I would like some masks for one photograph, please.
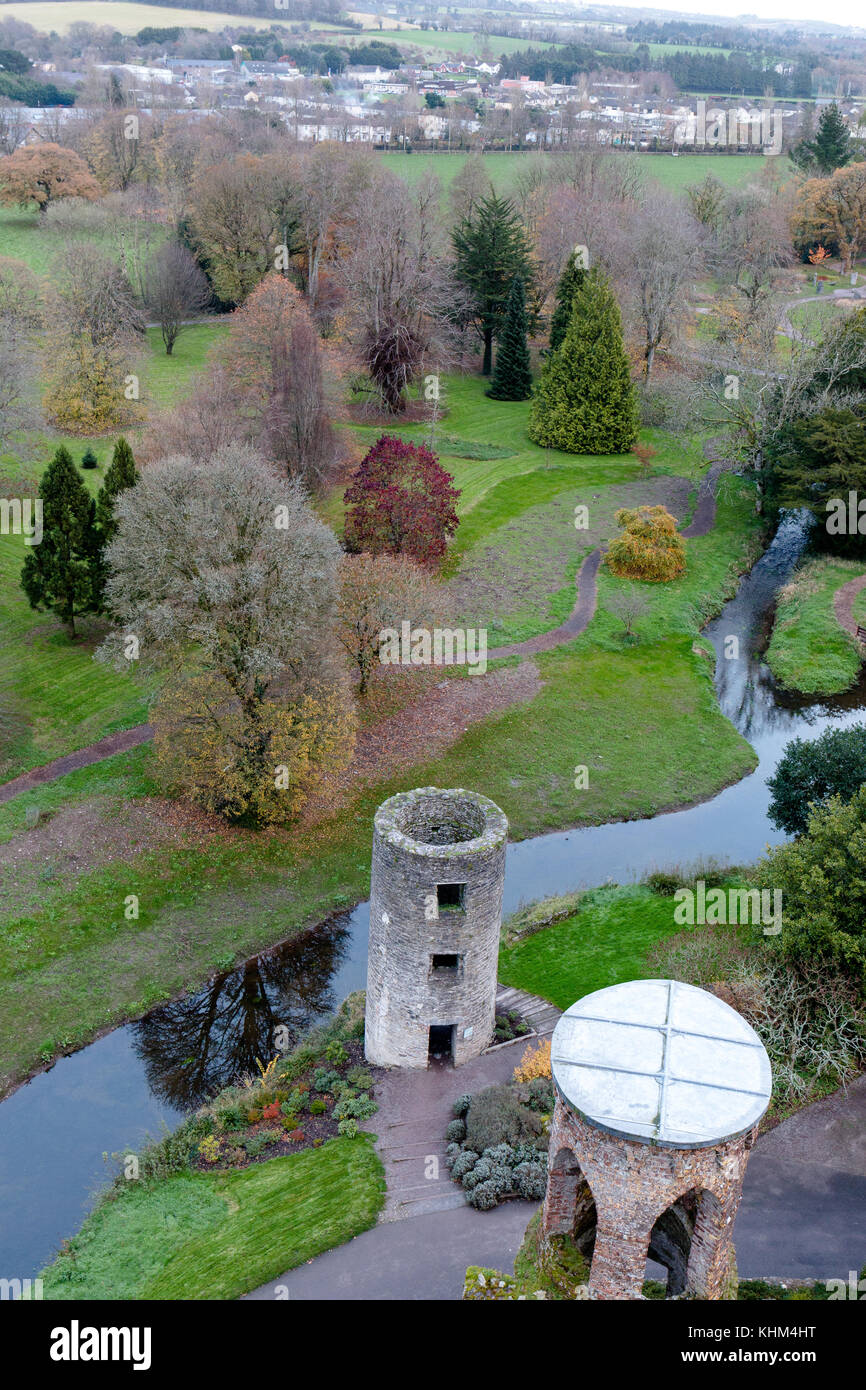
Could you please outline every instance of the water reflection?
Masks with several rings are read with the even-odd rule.
[[[274,1053],[273,1031],[278,1024],[287,1027],[290,1046],[318,1020],[333,1012],[340,1001],[334,996],[333,981],[349,943],[349,914],[343,914],[280,947],[247,962],[237,970],[216,976],[202,989],[153,1011],[132,1027],[134,1051],[143,1061],[150,1090],[161,1100],[180,1110],[195,1108],[223,1086],[247,1073],[255,1074],[257,1059],[268,1060]]]
[[[285,1024],[294,1038],[331,1011],[347,994],[365,984],[369,908],[362,902],[353,911],[210,982],[196,994],[164,1006],[136,1024],[118,1029],[43,1073],[0,1106],[0,1271],[9,1276],[32,1276],[82,1220],[89,1193],[106,1177],[102,1154],[137,1145],[221,1087],[254,1070],[257,1057],[273,1056],[269,1035],[276,1024]],[[785,838],[766,819],[770,796],[766,783],[791,737],[816,738],[826,728],[860,722],[866,701],[866,678],[841,696],[814,702],[779,689],[763,659],[777,589],[789,579],[809,540],[802,515],[784,515],[772,544],[704,635],[716,650],[716,688],[722,710],[754,747],[760,761],[755,772],[701,805],[645,819],[553,833],[508,845],[504,905],[507,914],[539,898],[610,881],[629,882],[654,869],[709,858],[733,864],[752,864],[767,845]],[[738,656],[726,656],[726,638],[739,638]]]

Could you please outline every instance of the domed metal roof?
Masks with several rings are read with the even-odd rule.
[[[714,994],[670,979],[628,982],[594,992],[573,1004],[561,1017],[552,1036],[552,1077],[563,1099],[593,1126],[628,1139],[677,1148],[706,1147],[739,1136],[751,1129],[764,1113],[770,1100],[772,1080],[769,1058],[758,1035],[742,1016]]]

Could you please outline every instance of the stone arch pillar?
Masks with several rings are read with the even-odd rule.
[[[771,1092],[770,1062],[755,1031],[723,1001],[690,985],[663,980],[630,982],[585,996],[562,1016],[552,1038],[551,1065],[557,1096],[551,1131],[551,1166],[543,1216],[542,1238],[575,1230],[582,1190],[592,1192],[595,1226],[588,1288],[599,1299],[640,1299],[648,1252],[667,1267],[672,1294],[686,1288],[701,1299],[730,1297],[733,1222],[740,1199],[748,1157]],[[584,1207],[579,1250],[588,1254],[591,1240]]]
[[[734,1221],[741,1194],[745,1168],[744,1163],[734,1183],[719,1195],[708,1189],[699,1194],[697,1211],[686,1273],[686,1289],[690,1294],[703,1299],[719,1299],[725,1297],[732,1276],[733,1250],[732,1238]]]

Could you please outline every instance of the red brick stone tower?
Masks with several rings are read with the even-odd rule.
[[[582,1252],[591,1256],[590,1291],[602,1299],[640,1299],[648,1254],[668,1268],[668,1295],[684,1291],[705,1299],[724,1298],[733,1254],[731,1237],[748,1157],[771,1092],[771,1065],[759,1037],[738,1013],[712,994],[677,981],[635,981],[595,992],[574,1004],[561,1018],[553,1034],[551,1060],[557,1098],[550,1136],[548,1185],[543,1214],[543,1234],[571,1233]]]

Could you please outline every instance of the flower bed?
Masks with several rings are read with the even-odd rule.
[[[535,1075],[508,1084],[489,1087],[473,1096],[463,1095],[454,1102],[452,1119],[444,1132],[448,1143],[446,1159],[452,1178],[466,1189],[469,1203],[480,1210],[490,1210],[504,1200],[516,1198],[537,1202],[543,1198],[546,1186],[548,1133],[554,1102],[553,1085],[548,1075]],[[521,1062],[516,1069],[515,1076],[536,1069]]]

